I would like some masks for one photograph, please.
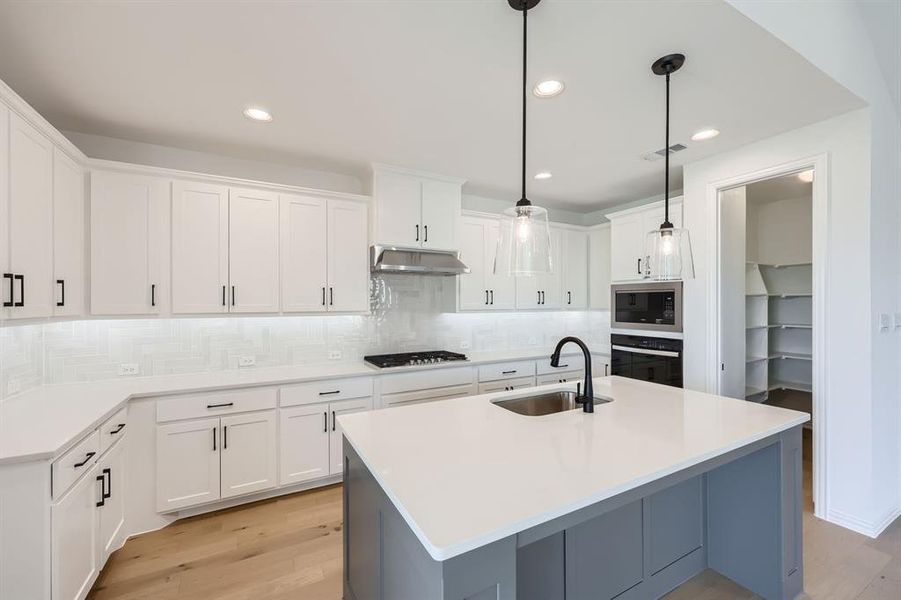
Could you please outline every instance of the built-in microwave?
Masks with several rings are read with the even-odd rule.
[[[682,332],[682,281],[668,281],[664,282],[641,282],[611,285],[611,328],[616,329],[644,330],[649,331]]]

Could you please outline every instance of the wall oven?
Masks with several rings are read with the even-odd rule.
[[[682,281],[669,281],[667,282],[657,282],[618,284],[611,286],[611,328],[668,332],[682,332]]]
[[[679,339],[658,338],[617,334],[612,334],[611,339],[611,374],[677,387],[683,387],[682,362],[683,341]]]

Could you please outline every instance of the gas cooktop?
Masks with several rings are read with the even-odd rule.
[[[425,351],[423,352],[402,353],[364,356],[365,361],[377,367],[382,368],[423,365],[455,361],[464,361],[468,358],[463,354],[455,353],[447,351]]]

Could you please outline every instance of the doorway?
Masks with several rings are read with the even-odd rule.
[[[716,189],[718,218],[717,289],[717,392],[723,395],[809,413],[812,419],[803,428],[803,450],[805,509],[821,516],[825,515],[824,496],[824,398],[825,386],[818,385],[826,358],[822,343],[825,308],[824,284],[825,262],[825,187],[818,181],[815,161],[807,164],[764,172],[722,185]]]

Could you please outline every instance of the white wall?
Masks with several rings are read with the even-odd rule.
[[[853,237],[854,257],[868,251],[872,269],[868,311],[850,316],[849,321],[867,320],[860,326],[869,332],[875,331],[878,315],[898,312],[901,293],[901,240],[898,233],[901,226],[901,121],[871,36],[876,30],[865,23],[881,19],[879,49],[898,48],[901,29],[898,10],[889,3],[871,3],[862,11],[859,2],[834,2],[727,0],[733,6],[781,40],[842,85],[866,101],[870,107],[870,137],[868,144],[870,185],[856,191],[858,206],[868,205],[870,217],[867,237]],[[877,533],[901,512],[901,435],[901,394],[898,387],[901,368],[901,330],[868,335],[868,348],[857,347],[862,356],[867,355],[864,374],[856,363],[848,377],[834,376],[849,382],[864,375],[867,383],[854,392],[864,406],[852,422],[837,426],[846,445],[838,445],[828,450],[840,472],[854,468],[860,474],[847,480],[835,479],[837,502],[829,507],[835,519],[864,532]],[[864,461],[852,465],[845,452]],[[845,346],[847,340],[837,337],[834,346]],[[834,219],[840,232],[846,225],[838,218]],[[863,343],[861,336],[852,336],[853,343]],[[868,456],[858,456],[863,445]],[[890,84],[897,88],[897,76]]]
[[[62,133],[90,158],[109,160],[202,173],[348,193],[363,193],[365,188],[362,175],[335,172],[311,168],[299,165],[256,161],[128,140],[68,131]]]
[[[812,253],[812,206],[810,197],[759,203],[748,201],[747,229],[747,253],[750,260],[766,264],[778,264],[810,262]]]

